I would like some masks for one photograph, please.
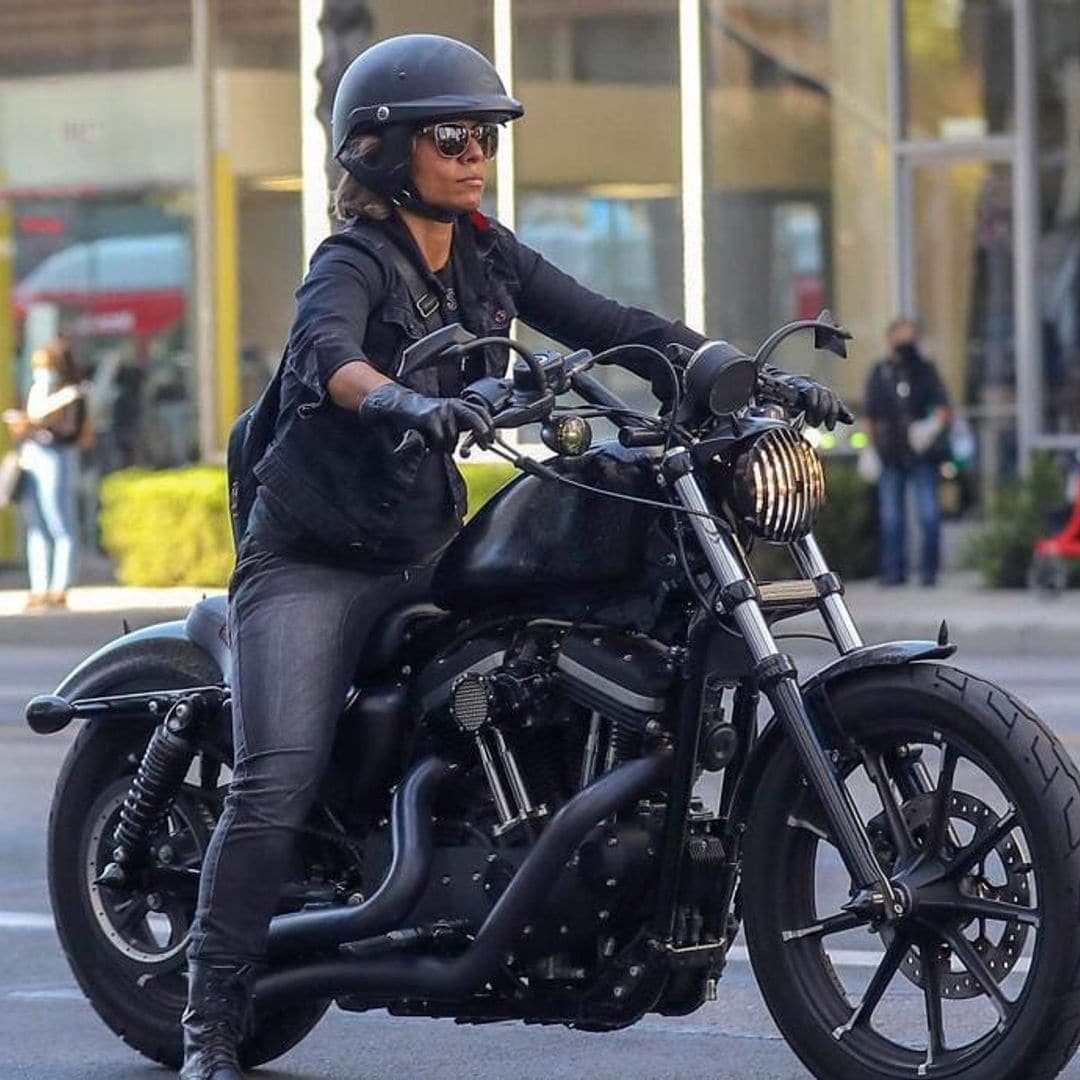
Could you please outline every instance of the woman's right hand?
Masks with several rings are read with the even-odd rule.
[[[470,431],[481,446],[489,446],[494,434],[494,425],[490,414],[479,403],[468,403],[459,398],[427,397],[393,382],[387,382],[375,388],[365,396],[359,411],[362,419],[390,423],[398,429],[419,431],[430,449],[452,450],[461,434]]]

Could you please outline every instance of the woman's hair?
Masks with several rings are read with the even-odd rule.
[[[345,221],[355,218],[363,218],[379,221],[387,220],[392,212],[390,201],[363,186],[350,172],[346,171],[334,191],[332,203],[333,213],[338,220]],[[370,134],[355,136],[344,145],[341,158],[363,157],[379,149],[382,144],[381,136]]]
[[[31,361],[33,367],[45,367],[58,372],[61,387],[76,384],[81,381],[81,372],[73,354],[70,344],[67,339],[60,337],[36,350]]]

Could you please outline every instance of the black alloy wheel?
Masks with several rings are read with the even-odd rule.
[[[905,909],[903,916],[886,922],[878,905],[851,905],[851,883],[820,805],[787,746],[768,766],[753,800],[746,837],[742,904],[750,955],[769,1008],[793,1048],[816,1075],[835,1080],[916,1077],[958,1077],[998,1080],[1055,1076],[1080,1038],[1077,913],[1080,879],[1080,782],[1063,748],[1031,712],[990,683],[941,665],[913,665],[850,677],[832,693],[832,706],[851,746],[836,764]]]

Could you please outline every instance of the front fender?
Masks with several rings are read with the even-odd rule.
[[[183,619],[155,624],[124,635],[107,643],[86,658],[61,681],[53,693],[69,701],[121,692],[216,685],[224,680],[219,666],[207,652],[188,637]]]
[[[911,663],[916,661],[947,658],[955,652],[957,645],[926,640],[902,640],[863,646],[839,657],[818,670],[800,685],[809,712],[813,717],[815,697],[839,681],[857,672]],[[754,795],[766,765],[779,750],[786,736],[779,721],[774,717],[768,722],[754,746],[741,776],[733,808],[735,820],[745,820],[747,805]]]

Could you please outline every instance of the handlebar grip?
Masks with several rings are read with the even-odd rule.
[[[637,429],[621,428],[618,433],[618,440],[621,445],[628,448],[632,448],[664,445],[666,438],[665,432],[641,428]]]
[[[571,387],[583,398],[591,404],[613,408],[630,409],[629,405],[612,392],[597,379],[585,373],[574,373],[571,378]]]
[[[799,391],[790,386],[761,372],[758,377],[759,386],[766,396],[779,403],[791,407],[797,407],[800,399]]]

